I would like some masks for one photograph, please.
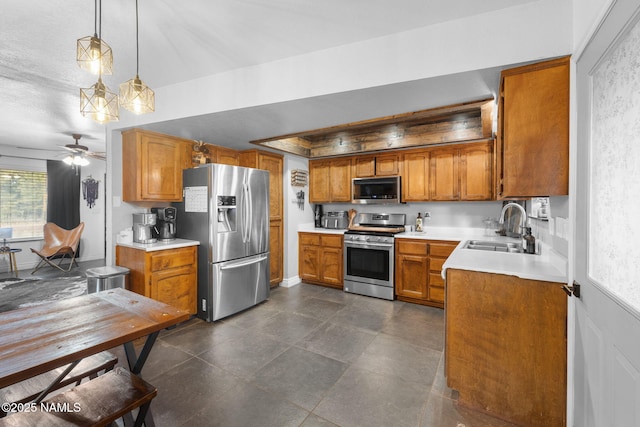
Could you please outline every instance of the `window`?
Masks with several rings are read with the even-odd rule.
[[[12,227],[12,238],[30,238],[43,236],[43,227],[46,221],[47,193],[47,172],[30,171],[0,168],[0,228]]]

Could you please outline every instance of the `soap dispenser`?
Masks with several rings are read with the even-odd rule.
[[[417,217],[416,220],[415,231],[418,232],[422,232],[423,230],[423,219],[420,212],[419,212]]]
[[[523,249],[525,253],[530,254],[535,254],[536,252],[536,245],[535,238],[531,233],[531,227],[525,227],[525,233],[523,237]]]

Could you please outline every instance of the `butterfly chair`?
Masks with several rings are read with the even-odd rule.
[[[68,230],[49,222],[44,225],[44,240],[43,247],[39,250],[31,248],[31,251],[41,257],[40,261],[31,274],[35,273],[45,263],[62,271],[70,271],[74,263],[77,265],[76,258],[80,238],[84,228],[84,223],[82,222],[72,230]],[[62,262],[65,257],[71,257],[67,270],[61,267]],[[59,262],[57,264],[52,261],[59,258]]]

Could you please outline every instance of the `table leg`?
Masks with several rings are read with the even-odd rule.
[[[16,259],[15,254],[14,252],[10,253],[10,257],[9,262],[11,266],[11,271],[15,272],[16,279],[18,276],[18,271]]]
[[[136,351],[132,342],[124,343],[125,351],[130,371],[136,375],[140,375],[141,371],[156,340],[159,334],[159,330],[148,336],[142,349],[140,355],[136,355]],[[154,427],[155,425],[150,407],[148,408],[144,418],[144,423],[146,427]],[[127,426],[132,419],[129,413],[129,417],[125,418],[125,423]]]
[[[75,368],[82,359],[80,359],[71,363],[45,390],[41,392],[39,396],[33,401],[35,404],[39,404],[49,393],[52,390]]]

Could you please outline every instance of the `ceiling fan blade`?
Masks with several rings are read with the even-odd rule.
[[[105,161],[106,159],[106,153],[102,152],[86,152],[85,154],[89,157],[100,160]]]

